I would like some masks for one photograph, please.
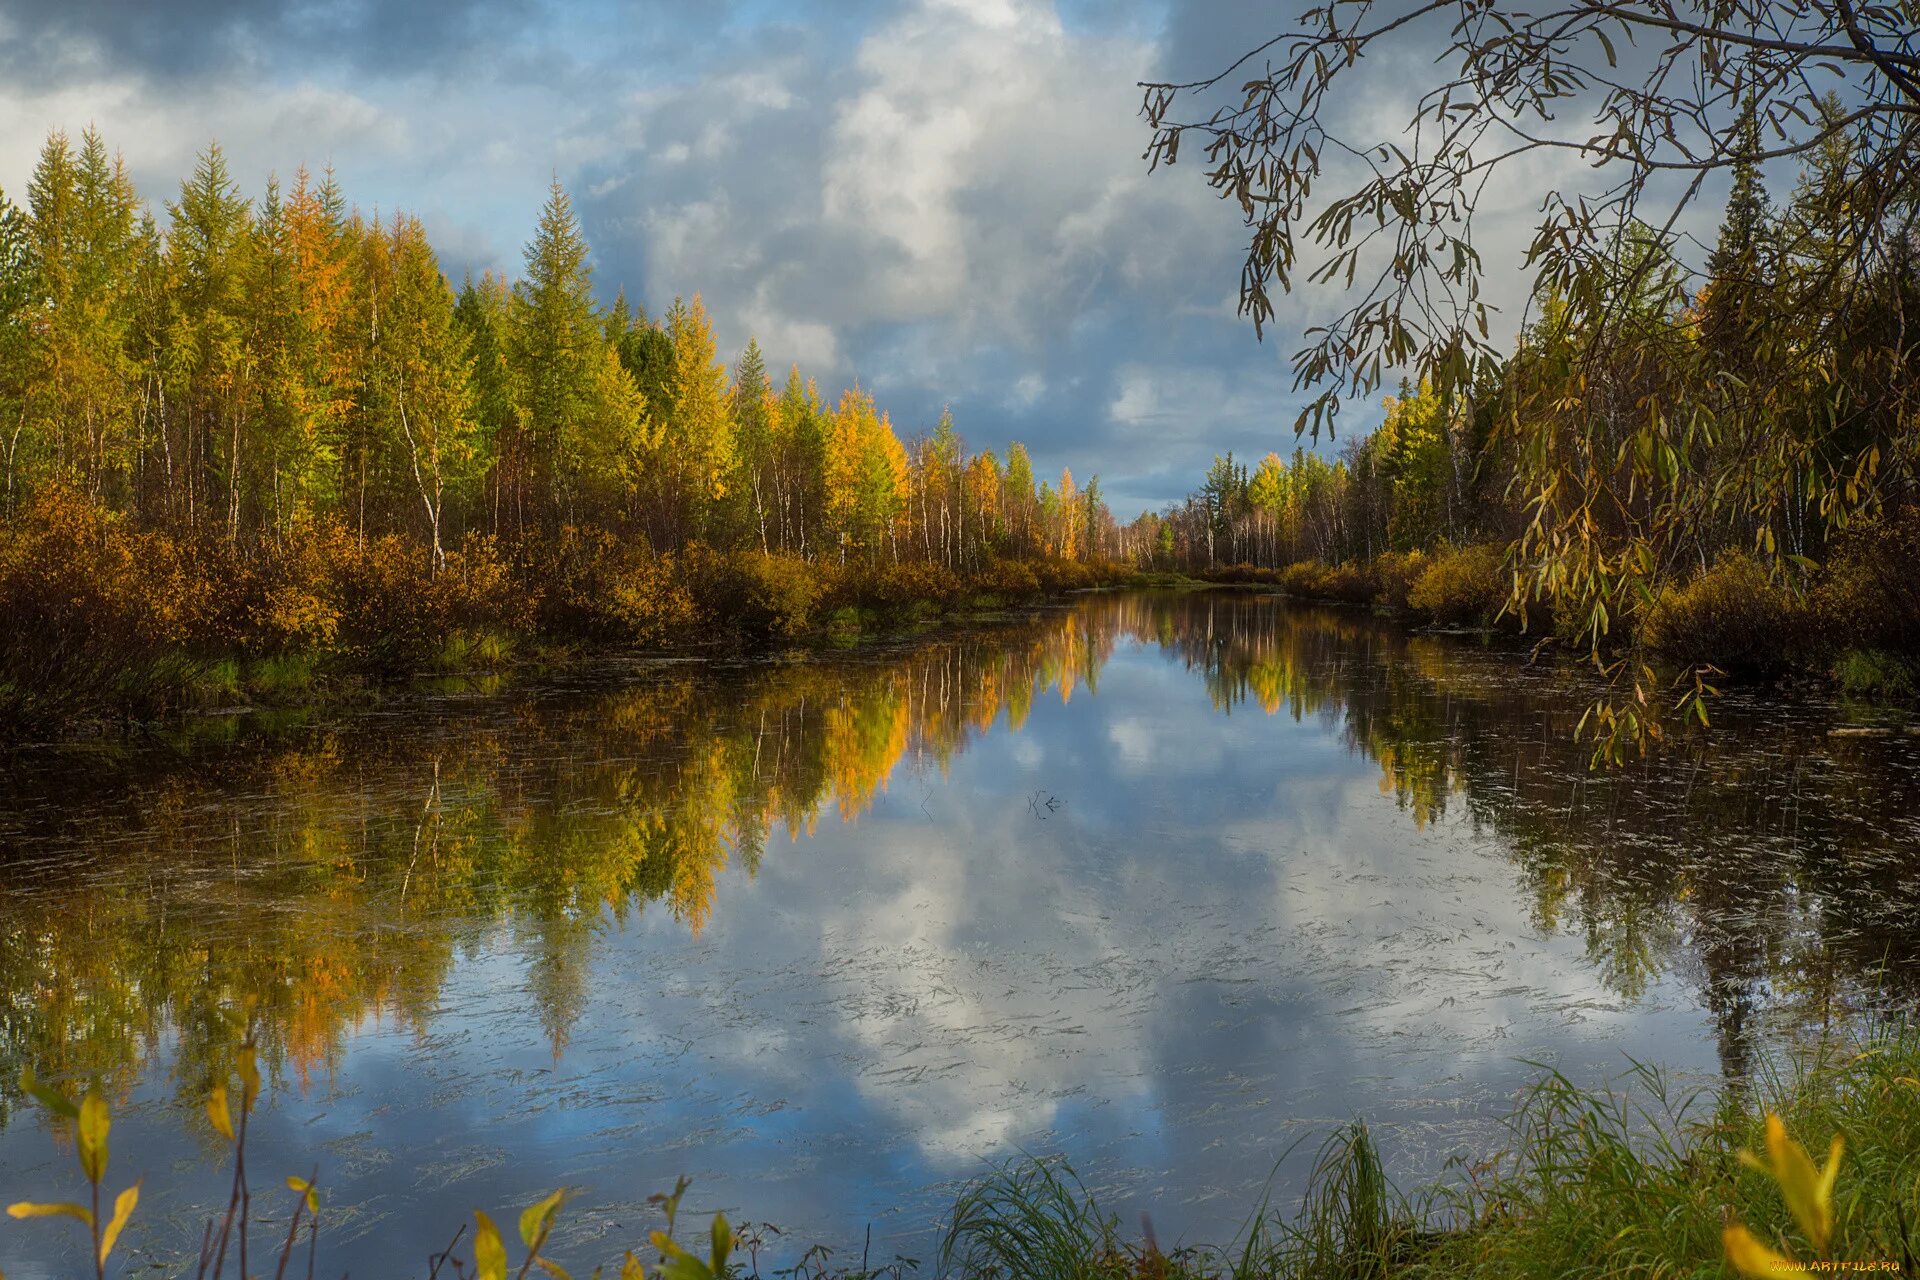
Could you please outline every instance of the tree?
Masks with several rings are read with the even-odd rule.
[[[0,191],[0,448],[5,469],[4,488],[0,490],[0,515],[12,514],[22,489],[20,447],[25,436],[36,343],[35,320],[43,297],[29,216]]]
[[[752,517],[763,552],[770,549],[768,511],[774,486],[773,472],[775,456],[773,393],[757,341],[751,338],[736,365],[728,404],[735,427],[736,476],[731,491],[751,498]]]
[[[1016,554],[1030,554],[1033,548],[1034,530],[1033,525],[1037,505],[1034,472],[1026,446],[1016,441],[1009,446],[1007,463],[1003,478],[1002,513],[1007,525],[1009,540]]]
[[[797,365],[793,365],[774,410],[774,429],[778,459],[777,468],[782,548],[805,555],[814,544],[827,512],[825,483],[830,422],[814,382],[803,379]]]
[[[477,283],[469,277],[462,285],[453,314],[467,355],[472,406],[479,437],[490,463],[487,473],[488,527],[497,534],[500,527],[503,471],[499,461],[502,447],[521,438],[521,397],[514,384],[514,370],[510,360],[511,293],[505,281],[488,271]]]
[[[735,429],[727,368],[719,359],[711,322],[697,293],[690,303],[677,302],[667,317],[667,333],[674,346],[670,398],[660,445],[665,472],[673,477],[680,527],[674,531],[681,537],[722,538],[728,533],[725,509],[736,467]]]
[[[29,184],[30,227],[45,313],[34,350],[38,359],[28,416],[42,466],[97,498],[129,477],[135,451],[133,388],[136,372],[127,346],[132,312],[126,289],[132,275],[138,203],[123,163],[109,155],[101,135],[89,127],[76,154],[64,134],[54,133],[44,145]]]
[[[430,552],[435,573],[445,564],[443,529],[447,488],[466,484],[482,468],[482,434],[475,416],[467,345],[455,318],[455,300],[417,218],[395,215],[388,236],[392,269],[378,356],[380,396],[405,447],[408,466],[427,520]]]
[[[525,246],[525,275],[514,285],[509,351],[518,403],[516,435],[502,446],[516,524],[524,525],[529,500],[545,508],[549,519],[559,519],[574,496],[567,489],[561,461],[564,442],[593,411],[602,342],[595,316],[587,245],[567,193],[556,177],[552,182],[532,240]]]
[[[1911,467],[1882,468],[1876,441],[1841,456],[1834,433],[1796,430],[1784,406],[1824,398],[1852,407],[1909,397],[1914,376],[1882,341],[1878,358],[1838,360],[1858,332],[1849,308],[1830,305],[1837,285],[1881,276],[1909,242],[1920,178],[1920,66],[1908,7],[1798,0],[1579,0],[1539,7],[1498,0],[1426,0],[1393,9],[1358,0],[1325,0],[1221,73],[1196,82],[1143,85],[1151,164],[1173,164],[1194,143],[1208,155],[1208,184],[1240,207],[1249,232],[1239,302],[1258,332],[1274,314],[1272,288],[1291,289],[1298,274],[1348,293],[1332,322],[1316,327],[1294,361],[1296,386],[1313,393],[1295,430],[1332,430],[1343,398],[1374,395],[1394,370],[1445,399],[1504,385],[1499,430],[1512,438],[1513,484],[1527,509],[1515,551],[1526,584],[1583,627],[1596,661],[1637,683],[1634,705],[1647,701],[1643,667],[1607,661],[1609,626],[1686,569],[1697,530],[1747,527],[1763,552],[1780,557],[1781,508],[1808,496],[1830,528],[1858,518],[1911,480]],[[1822,222],[1839,233],[1840,251],[1782,278],[1742,332],[1755,372],[1736,394],[1697,393],[1717,377],[1710,350],[1665,325],[1690,303],[1701,264],[1681,261],[1678,227],[1713,178],[1732,177],[1741,203],[1756,195],[1755,167],[1784,158],[1816,156],[1844,137],[1851,156],[1823,179]],[[1559,151],[1591,165],[1595,186],[1550,193],[1526,256],[1540,301],[1555,301],[1561,360],[1535,361],[1517,391],[1506,379],[1482,288],[1486,270],[1473,234],[1476,207],[1494,174]],[[1432,67],[1406,121],[1373,134],[1350,132],[1347,91],[1370,92],[1361,69],[1411,59]],[[1595,511],[1642,503],[1659,492],[1650,540],[1591,537]],[[1688,390],[1684,412],[1645,394],[1655,386]],[[1602,721],[1632,737],[1651,725],[1632,712]],[[1819,87],[1839,78],[1844,105],[1827,110]],[[1591,125],[1584,139],[1551,122],[1584,115]],[[1593,462],[1570,490],[1566,459]],[[1736,471],[1683,463],[1713,456]],[[1528,435],[1552,423],[1549,448]],[[1354,175],[1329,194],[1323,181]]]
[[[910,490],[906,453],[886,416],[877,412],[872,397],[857,385],[845,391],[831,419],[825,455],[824,483],[829,527],[838,535],[843,554],[848,545],[864,549],[871,557],[887,544],[897,560],[896,522],[905,510]]]
[[[243,408],[253,363],[246,342],[250,203],[240,196],[217,142],[199,155],[192,178],[183,183],[178,201],[169,205],[170,225],[166,243],[171,287],[168,292],[167,375],[181,408],[183,439],[180,455],[188,471],[185,495],[189,524],[212,515],[208,507],[219,489],[225,488],[223,518],[230,541],[240,537],[241,477],[244,460]]]

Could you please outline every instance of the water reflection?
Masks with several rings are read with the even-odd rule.
[[[19,1071],[105,1078],[143,1119],[151,1168],[181,1170],[195,1100],[225,1067],[237,1009],[251,1009],[280,1091],[267,1151],[328,1154],[352,1213],[341,1246],[380,1240],[571,1179],[593,1185],[572,1244],[642,1219],[636,1202],[684,1168],[722,1202],[832,1235],[893,1211],[900,1240],[920,1239],[952,1180],[1016,1146],[1070,1149],[1116,1194],[1156,1203],[1156,1221],[1204,1233],[1230,1227],[1289,1133],[1357,1110],[1387,1121],[1407,1169],[1432,1168],[1525,1072],[1513,1059],[1546,1053],[1599,1073],[1635,1056],[1742,1074],[1767,1036],[1820,1025],[1913,990],[1915,769],[1897,742],[1828,739],[1823,707],[1731,701],[1711,738],[1616,777],[1592,777],[1570,731],[1584,699],[1576,678],[1461,639],[1412,636],[1367,615],[1215,593],[1089,597],[1071,609],[855,658],[740,666],[655,665],[537,689],[286,723],[215,722],[161,748],[15,757],[0,784],[0,1083]],[[48,1164],[44,1135],[15,1124],[0,1142],[0,1178],[11,1187]],[[167,1221],[179,1232],[217,1192],[189,1160]],[[0,1234],[8,1273],[27,1276],[57,1257],[15,1230]]]

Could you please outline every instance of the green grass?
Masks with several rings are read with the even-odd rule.
[[[1849,696],[1879,699],[1909,699],[1915,694],[1915,674],[1912,662],[1881,650],[1850,649],[1841,654],[1834,664],[1834,678],[1842,693]]]
[[[1550,1071],[1528,1090],[1506,1121],[1505,1147],[1440,1184],[1405,1196],[1388,1183],[1371,1133],[1357,1122],[1335,1133],[1320,1150],[1302,1200],[1294,1206],[1253,1205],[1239,1237],[1225,1246],[1161,1253],[1150,1237],[1128,1238],[1065,1164],[1029,1161],[997,1170],[961,1197],[942,1253],[943,1274],[973,1280],[1162,1278],[1166,1280],[1453,1280],[1531,1280],[1549,1277],[1718,1277],[1729,1275],[1721,1235],[1728,1220],[1742,1221],[1771,1246],[1804,1261],[1818,1257],[1796,1228],[1773,1181],[1741,1162],[1741,1150],[1762,1151],[1764,1116],[1776,1110],[1792,1134],[1819,1155],[1836,1132],[1846,1143],[1835,1196],[1836,1233],[1830,1261],[1894,1263],[1911,1275],[1920,1263],[1920,1036],[1894,1030],[1853,1051],[1715,1095],[1676,1092],[1660,1071],[1638,1068],[1620,1090],[1585,1091]]]

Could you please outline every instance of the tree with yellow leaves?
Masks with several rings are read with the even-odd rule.
[[[735,427],[728,370],[718,356],[711,321],[698,294],[688,303],[677,300],[667,317],[666,331],[673,344],[672,372],[669,384],[672,400],[665,412],[659,446],[664,467],[673,479],[672,500],[677,508],[676,533],[684,537],[711,539],[728,534],[726,503],[735,466]]]
[[[887,417],[876,412],[872,396],[857,385],[846,390],[831,417],[824,460],[824,485],[829,529],[840,539],[842,560],[851,545],[875,555],[883,544],[890,547],[897,560],[896,522],[905,513],[910,492],[907,456]]]

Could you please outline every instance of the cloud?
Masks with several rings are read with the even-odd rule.
[[[1234,312],[1233,291],[1245,238],[1237,210],[1205,187],[1198,163],[1148,173],[1136,81],[1215,70],[1261,36],[1262,16],[1228,0],[864,0],[781,9],[751,0],[697,7],[604,0],[555,8],[533,0],[444,0],[378,9],[369,1],[192,0],[166,7],[115,0],[1,0],[0,113],[18,124],[0,142],[0,186],[19,194],[44,130],[98,122],[156,208],[217,136],[247,194],[258,195],[269,172],[332,164],[358,206],[421,213],[451,273],[516,267],[551,175],[568,184],[584,221],[603,298],[621,288],[656,312],[677,295],[703,294],[728,354],[756,335],[777,372],[796,361],[830,394],[856,378],[874,389],[905,433],[929,430],[947,405],[973,448],[1028,444],[1040,473],[1097,474],[1122,519],[1186,493],[1216,451],[1291,450],[1298,401],[1286,364],[1303,328],[1334,313],[1339,299],[1319,292],[1287,297],[1264,345]],[[1494,241],[1517,242],[1555,169],[1539,167],[1492,195]],[[1396,118],[1404,67],[1377,74],[1369,124]],[[1378,416],[1369,405],[1347,415],[1350,432]]]
[[[524,30],[538,12],[534,0],[411,0],[403,5],[367,0],[291,3],[278,0],[8,0],[1,12],[9,37],[0,49],[0,68],[17,84],[48,86],[106,75],[131,75],[164,80],[215,73],[256,73],[298,62],[309,67],[334,63],[375,71],[430,69],[450,54],[469,52]]]

